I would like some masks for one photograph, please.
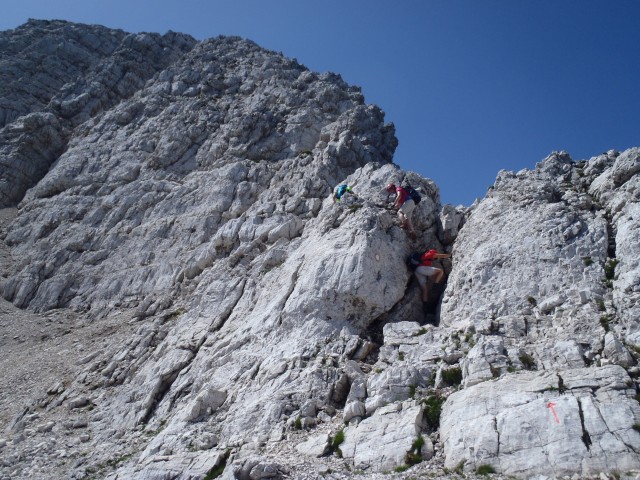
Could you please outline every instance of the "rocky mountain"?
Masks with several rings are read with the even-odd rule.
[[[60,21],[30,21],[18,29],[0,33],[1,94],[0,107],[0,290],[4,299],[0,305],[0,422],[0,478],[212,479],[325,478],[449,477],[493,472],[497,478],[634,477],[640,473],[640,406],[639,402],[640,308],[640,149],[607,153],[576,163],[564,152],[554,153],[531,170],[500,173],[486,197],[469,208],[441,205],[437,185],[392,163],[397,140],[382,111],[336,74],[312,72],[298,62],[239,38],[220,37],[199,42],[183,34],[135,34]],[[433,285],[431,303],[423,306],[418,285],[404,263],[409,253],[429,248],[452,252],[452,259],[439,261],[449,276],[444,291]],[[419,240],[411,241],[390,209],[385,184],[409,181],[423,196],[413,216]],[[344,181],[358,194],[332,202],[332,189]]]

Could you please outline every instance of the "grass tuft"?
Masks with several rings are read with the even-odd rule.
[[[520,361],[523,365],[526,370],[535,370],[536,368],[536,363],[534,359],[531,355],[526,352],[524,352],[519,355],[519,359]]]
[[[442,407],[445,401],[443,397],[436,395],[432,395],[421,401],[424,405],[424,415],[427,420],[429,426],[435,430],[439,428],[440,422],[440,418]]]
[[[604,265],[605,276],[607,280],[613,280],[615,276],[615,269],[619,261],[615,259],[611,259]]]
[[[442,379],[444,383],[448,386],[456,386],[461,384],[462,380],[462,371],[460,367],[456,367],[448,369],[442,371]]]
[[[220,476],[223,472],[226,467],[227,461],[229,457],[231,452],[230,450],[227,450],[222,458],[220,463],[209,471],[204,478],[204,480],[211,480]]]
[[[476,469],[476,473],[480,475],[486,475],[496,473],[495,469],[490,465],[484,464],[485,465],[481,465]]]
[[[411,466],[416,464],[422,462],[422,458],[421,451],[425,443],[424,439],[420,434],[414,441],[410,450],[405,455],[404,461],[407,466]]]

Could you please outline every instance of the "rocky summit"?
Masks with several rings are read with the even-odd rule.
[[[337,74],[312,72],[297,61],[235,36],[198,41],[184,34],[127,33],[98,26],[33,20],[0,36],[0,479],[203,479],[484,478],[639,478],[640,466],[640,147],[574,162],[566,152],[554,152],[531,170],[501,171],[484,199],[467,208],[441,204],[437,185],[392,163],[397,142],[393,125]],[[435,262],[447,274],[442,285],[431,285],[427,304],[406,261],[408,255],[432,248],[453,256]],[[392,210],[385,185],[410,183],[422,197],[412,216],[418,240],[412,241]],[[335,203],[331,194],[343,182],[356,192]]]

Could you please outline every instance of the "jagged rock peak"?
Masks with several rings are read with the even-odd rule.
[[[488,464],[498,471],[525,477],[536,475],[593,475],[608,471],[636,471],[640,468],[638,424],[640,409],[636,396],[640,345],[640,279],[638,225],[640,202],[640,148],[633,148],[621,153],[611,151],[586,161],[574,162],[565,152],[553,153],[531,170],[516,172],[501,171],[486,197],[471,211],[453,247],[454,264],[442,305],[441,320],[468,341],[468,353],[460,362],[464,390],[451,396],[446,403],[440,432],[448,466],[464,465],[466,471]]]
[[[6,242],[34,254],[24,257],[18,273],[5,285],[5,297],[20,305],[40,310],[69,305],[89,309],[97,294],[105,299],[150,295],[183,277],[183,254],[203,245],[225,224],[242,224],[247,216],[260,218],[272,213],[271,222],[316,216],[322,198],[346,175],[369,162],[389,162],[397,143],[392,125],[384,125],[384,114],[375,106],[365,105],[361,92],[333,74],[315,74],[296,62],[237,37],[220,37],[195,44],[184,37],[174,53],[164,52],[155,62],[149,52],[139,59],[141,52],[155,46],[159,36],[122,36],[120,50],[62,89],[42,112],[19,117],[0,132],[7,139],[0,156],[5,167],[0,186],[5,188],[5,200],[18,199],[26,186],[38,181],[27,194]],[[151,248],[146,260],[126,257],[142,254],[125,231],[143,232],[145,246],[159,246],[158,227],[170,238],[172,228],[187,228],[191,240],[171,241],[173,248]],[[121,280],[78,273],[96,269],[120,273]],[[235,241],[226,234],[217,247],[230,249]],[[49,245],[58,241],[75,247],[52,250]],[[134,271],[146,278],[143,283],[127,278]],[[55,165],[41,181],[39,177],[55,159]],[[148,66],[129,66],[139,60]],[[118,267],[105,257],[117,258]],[[121,248],[125,255],[112,255]],[[160,260],[167,253],[173,260]],[[105,288],[95,288],[104,281]]]
[[[143,87],[146,81],[181,57],[196,44],[191,36],[170,32],[164,35],[147,33],[133,34],[100,27],[57,21],[31,21],[17,29],[0,33],[0,128],[0,180],[0,206],[13,206],[22,198],[26,190],[36,184],[46,173],[51,165],[65,150],[78,125],[105,112]]]
[[[373,480],[390,469],[412,468],[411,476],[492,471],[524,478],[617,473],[631,479],[640,468],[638,378],[640,279],[638,228],[640,149],[608,153],[576,163],[563,152],[552,154],[532,170],[499,173],[493,189],[471,209],[441,207],[437,185],[391,163],[397,140],[382,111],[334,74],[318,74],[285,57],[233,36],[197,42],[179,34],[130,34],[98,30],[114,43],[38,103],[28,95],[17,101],[0,133],[0,189],[6,209],[0,210],[1,361],[0,418],[2,425],[0,476],[14,478],[215,478],[316,478],[356,471]],[[452,252],[454,257],[435,262],[449,275],[445,288],[431,285],[427,303],[404,262],[409,253],[429,248]],[[423,196],[413,215],[418,241],[412,242],[389,210],[385,184],[409,181]],[[331,188],[346,181],[356,194],[334,203]],[[9,78],[21,64],[8,54]],[[42,56],[37,48],[15,58]],[[64,68],[66,54],[52,64]],[[12,42],[5,31],[1,45]]]

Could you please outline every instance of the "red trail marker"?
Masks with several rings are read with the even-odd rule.
[[[548,402],[547,407],[548,408],[550,408],[557,423],[559,424],[560,422],[559,418],[554,408],[556,404],[552,402]]]

